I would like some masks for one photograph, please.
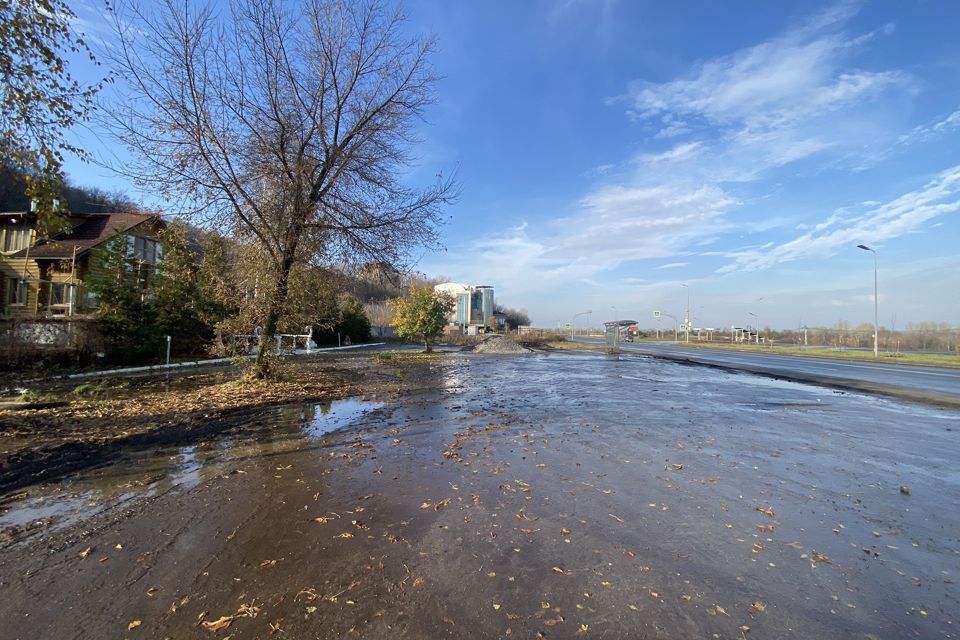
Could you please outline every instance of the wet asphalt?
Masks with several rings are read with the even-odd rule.
[[[960,609],[960,412],[631,355],[555,353],[505,357],[450,354],[404,371],[415,390],[398,398],[376,395],[324,405],[292,405],[263,411],[242,428],[184,448],[129,452],[123,459],[52,484],[34,486],[0,512],[0,618],[3,638],[779,638],[953,638]]]

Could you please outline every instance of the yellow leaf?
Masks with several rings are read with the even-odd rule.
[[[92,551],[92,547],[88,547],[79,553],[80,558],[84,559],[85,558],[89,556]]]
[[[128,630],[131,630],[140,626],[141,626],[142,622],[139,620],[132,620],[128,625]]]
[[[499,610],[501,607],[501,605],[497,603],[495,603],[491,606],[493,606],[494,610]]]

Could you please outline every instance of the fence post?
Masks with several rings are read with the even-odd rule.
[[[169,365],[170,363],[171,339],[171,336],[167,334],[166,339],[166,364]]]

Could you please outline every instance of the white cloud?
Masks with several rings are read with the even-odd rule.
[[[907,193],[887,203],[875,207],[861,214],[845,217],[834,214],[808,232],[788,242],[758,249],[747,249],[731,253],[735,261],[719,269],[720,273],[766,269],[785,262],[829,255],[838,250],[853,247],[861,243],[871,245],[917,231],[929,220],[960,211],[960,164],[942,172],[922,188]]]
[[[702,142],[691,142],[678,145],[661,153],[643,154],[638,157],[638,161],[645,164],[655,164],[675,162],[692,159],[698,156],[703,148]]]
[[[671,263],[667,263],[659,266],[654,269],[661,270],[677,268],[681,268],[686,266],[690,263],[684,262],[675,262]]]
[[[838,29],[856,12],[856,5],[845,4],[822,13],[780,37],[696,65],[689,74],[666,82],[635,81],[628,86],[629,116],[657,127],[654,140],[693,133],[697,152],[679,159],[694,161],[688,170],[709,180],[751,181],[767,169],[782,166],[829,150],[850,153],[873,140],[874,132],[858,121],[862,108],[887,92],[911,86],[911,76],[900,70],[867,70],[854,67],[852,58],[879,34],[889,33],[889,28],[854,37]],[[660,153],[649,153],[640,157],[653,164],[663,161],[665,155],[686,148],[682,146]]]

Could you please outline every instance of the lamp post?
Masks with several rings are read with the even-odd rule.
[[[759,318],[760,317],[756,316],[757,328],[757,337],[756,341],[758,345],[759,343],[760,333],[760,327]],[[765,300],[765,297],[760,297],[754,302],[759,303]]]
[[[572,317],[571,326],[571,338],[575,332],[574,327],[575,319],[582,315],[588,315],[592,314],[592,310],[586,310],[588,311],[577,313]]]
[[[756,344],[759,344],[759,320],[757,314],[748,311],[748,315],[753,316],[755,324],[756,334]]]
[[[685,288],[687,293],[687,300],[685,318],[684,324],[685,328],[685,342],[689,343],[690,317],[690,289],[688,285],[681,283],[681,286]]]
[[[878,357],[878,344],[879,336],[878,313],[878,264],[876,251],[865,245],[861,244],[856,246],[858,248],[873,253],[874,261],[875,288],[874,295],[875,308],[874,329],[874,354],[875,358]]]

